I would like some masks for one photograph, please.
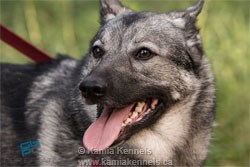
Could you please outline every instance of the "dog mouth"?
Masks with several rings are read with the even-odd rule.
[[[105,150],[113,145],[118,143],[128,137],[129,137],[130,131],[139,127],[146,122],[150,121],[152,115],[156,113],[159,109],[161,102],[158,98],[152,98],[144,101],[139,101],[128,105],[122,108],[115,108],[105,105],[99,107],[101,113],[97,120],[90,125],[86,131],[83,137],[83,143],[85,147],[89,150],[94,152],[99,151]]]

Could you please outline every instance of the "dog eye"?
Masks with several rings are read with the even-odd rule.
[[[141,49],[136,53],[135,58],[139,60],[147,60],[153,57],[153,56],[152,52],[148,49],[147,48],[143,48]]]
[[[103,56],[104,54],[104,50],[98,46],[94,46],[92,49],[92,53],[95,58],[99,58]]]

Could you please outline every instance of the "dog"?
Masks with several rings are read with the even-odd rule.
[[[204,54],[198,28],[195,25],[197,18],[203,7],[204,0],[200,0],[194,5],[185,10],[159,14],[148,12],[136,12],[123,6],[118,0],[100,0],[101,27],[90,43],[90,50],[81,61],[62,55],[47,64],[34,64],[18,65],[5,63],[1,65],[1,165],[6,166],[87,166],[93,165],[114,166],[203,166],[207,156],[215,113],[215,92],[213,75],[209,64]],[[22,157],[19,148],[20,143],[25,142],[29,144],[28,148],[32,150],[32,140],[38,140],[35,145],[40,147],[25,157]]]

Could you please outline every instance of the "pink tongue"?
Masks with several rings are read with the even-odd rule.
[[[108,148],[117,139],[120,132],[122,128],[122,124],[124,120],[126,120],[130,112],[134,105],[135,104],[133,104],[121,109],[117,109],[111,112],[109,108],[105,106],[103,112],[99,118],[93,123],[92,123],[86,131],[83,137],[83,143],[86,148],[91,151],[100,151]]]

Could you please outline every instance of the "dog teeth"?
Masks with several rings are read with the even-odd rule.
[[[145,102],[139,102],[138,101],[137,106],[143,107],[145,104]]]
[[[137,112],[138,113],[142,111],[142,108],[140,107],[136,107],[134,112]]]
[[[141,111],[142,113],[142,109],[145,104],[145,102],[138,102],[134,112],[140,113]]]
[[[143,107],[144,107],[146,103],[142,101],[143,102],[138,102],[135,109],[129,117],[130,118],[128,118],[122,123],[122,127],[124,127],[128,125],[128,124],[132,122],[133,121],[131,120],[136,118],[138,119],[135,121],[142,120],[140,119],[142,118],[137,118],[138,116],[140,112],[141,114]],[[149,108],[148,110],[150,110]]]
[[[138,116],[138,112],[133,112],[131,117],[129,117],[133,119],[136,118]]]
[[[129,118],[124,122],[127,126],[128,123],[132,122],[132,120],[133,119]]]

